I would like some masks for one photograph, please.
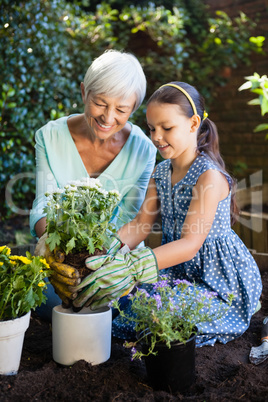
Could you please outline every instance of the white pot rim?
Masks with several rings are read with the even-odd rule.
[[[79,315],[77,316],[86,315],[100,315],[104,313],[110,312],[111,308],[107,306],[103,307],[100,308],[96,310],[92,310],[91,307],[83,307],[80,311],[76,312],[71,309],[73,308],[63,308],[62,305],[57,305],[59,306],[56,306],[52,309],[58,314],[63,314],[72,316]]]

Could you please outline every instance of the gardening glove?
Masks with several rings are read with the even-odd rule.
[[[34,254],[45,257],[50,267],[51,271],[50,282],[54,288],[55,291],[61,299],[63,303],[66,307],[70,305],[70,300],[74,299],[78,295],[70,291],[68,287],[71,285],[74,286],[78,285],[81,281],[79,271],[75,268],[69,265],[63,263],[65,258],[65,254],[56,248],[52,253],[46,243],[47,236],[46,232],[39,240],[36,246]]]
[[[80,284],[81,280],[79,271],[75,268],[67,264],[64,264],[65,254],[56,248],[52,253],[46,243],[47,236],[46,232],[39,240],[36,246],[35,251],[35,255],[40,255],[44,256],[47,260],[50,266],[51,270],[51,274],[50,281],[59,297],[60,297],[66,307],[70,305],[72,300],[77,297],[77,293],[70,291],[69,286],[75,286]],[[112,240],[108,253],[114,253],[124,245],[116,235],[112,234],[111,236]]]
[[[93,310],[100,307],[108,305],[110,301],[119,298],[131,291],[137,282],[148,283],[153,283],[157,281],[158,277],[158,265],[153,251],[148,246],[130,251],[124,254],[119,252],[113,255],[109,255],[86,258],[86,266],[95,272],[86,277],[77,287],[71,287],[74,292],[80,292],[73,302],[74,307],[90,306]]]

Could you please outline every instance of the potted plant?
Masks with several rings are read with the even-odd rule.
[[[118,309],[121,318],[129,322],[134,322],[138,340],[134,342],[125,342],[124,347],[131,347],[132,359],[144,357],[149,380],[155,389],[164,389],[174,391],[183,390],[189,387],[194,381],[195,363],[195,340],[197,332],[197,325],[206,322],[210,322],[223,316],[231,305],[234,296],[230,293],[227,305],[222,304],[216,310],[213,301],[217,293],[202,290],[196,285],[184,280],[175,280],[171,286],[168,282],[167,277],[162,276],[159,282],[152,285],[152,292],[148,293],[145,289],[138,288],[136,292],[128,296],[131,302],[132,317],[120,309],[120,304],[118,300],[111,302],[112,306]],[[142,348],[136,348],[140,344]]]
[[[23,256],[11,255],[11,250],[6,246],[1,246],[0,249],[0,374],[10,375],[17,374],[20,362],[25,331],[28,329],[31,310],[39,306],[47,300],[44,294],[47,285],[44,279],[49,276],[49,267],[45,259],[38,257],[34,257],[28,252]]]
[[[111,233],[115,232],[115,227],[111,221],[113,216],[114,211],[119,202],[120,196],[117,190],[113,190],[107,191],[103,189],[99,180],[91,178],[82,178],[81,180],[69,182],[63,189],[57,189],[50,193],[45,193],[48,199],[47,206],[43,209],[46,214],[46,223],[47,243],[51,251],[57,249],[61,251],[65,257],[64,262],[74,266],[78,268],[84,265],[85,258],[96,253],[105,253],[111,242]]]
[[[46,242],[52,252],[57,249],[57,255],[62,254],[61,261],[76,268],[81,278],[89,274],[89,270],[84,267],[84,262],[87,257],[96,254],[106,254],[111,245],[112,235],[116,230],[112,221],[114,212],[119,202],[120,198],[118,191],[114,190],[107,191],[103,189],[99,179],[84,178],[80,180],[68,183],[65,187],[46,194],[48,201],[44,210],[47,215],[46,219],[47,223],[46,230],[47,237]],[[63,306],[55,306],[52,313],[52,333],[53,357],[56,362],[65,365],[70,365],[81,359],[94,364],[102,363],[110,357],[111,345],[111,332],[112,318],[111,309],[107,307],[94,311],[89,308],[84,308],[79,311],[73,308],[71,300],[64,300]],[[51,283],[55,280],[53,275]]]

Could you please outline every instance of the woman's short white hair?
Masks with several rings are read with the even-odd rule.
[[[84,78],[85,96],[87,97],[89,92],[93,92],[95,94],[105,94],[110,97],[120,97],[125,100],[135,94],[136,94],[136,101],[134,107],[133,112],[142,104],[146,91],[146,78],[140,63],[134,55],[125,52],[114,50],[107,50],[100,56],[93,61],[86,73]]]

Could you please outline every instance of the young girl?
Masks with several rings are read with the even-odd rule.
[[[233,181],[225,169],[224,163],[219,153],[217,127],[207,118],[203,98],[193,86],[182,82],[173,82],[160,87],[148,100],[147,119],[152,141],[165,161],[158,164],[151,178],[146,198],[136,218],[118,231],[120,239],[132,249],[146,238],[160,210],[162,221],[162,245],[152,250],[148,248],[134,250],[127,253],[88,259],[86,266],[97,271],[87,277],[77,290],[87,287],[78,297],[77,304],[85,303],[100,306],[115,298],[120,296],[136,282],[150,283],[156,280],[157,264],[161,274],[167,275],[170,281],[177,279],[186,279],[197,284],[202,289],[216,292],[218,296],[216,300],[226,302],[229,292],[235,293],[235,299],[230,309],[223,319],[198,327],[199,333],[196,341],[199,346],[206,344],[212,345],[217,341],[225,343],[241,335],[248,327],[261,295],[262,285],[259,270],[254,260],[244,244],[231,228],[231,219],[235,214],[235,205],[232,194]],[[122,323],[118,316],[113,323],[113,335],[127,339],[133,337],[133,325]]]

